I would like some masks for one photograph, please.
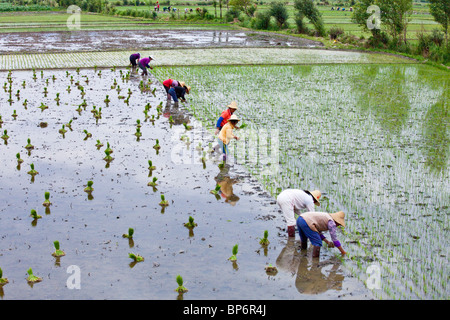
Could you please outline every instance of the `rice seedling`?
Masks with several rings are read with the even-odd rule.
[[[93,182],[94,181],[90,180],[87,182],[87,186],[84,188],[84,192],[86,192],[90,193],[94,191],[94,190],[93,186],[92,188]]]
[[[192,128],[193,127],[187,124],[188,123],[183,123],[184,128],[187,130],[191,130]]]
[[[42,109],[40,110],[43,111],[45,110],[48,109],[48,106],[46,105],[42,102],[41,102],[40,106],[38,108]]]
[[[110,101],[109,96],[109,95],[106,95],[106,99],[105,97],[104,101],[107,105]]]
[[[267,274],[273,276],[277,274],[278,272],[278,270],[276,266],[272,266],[272,264],[269,264],[269,265],[265,267],[265,270]]]
[[[144,257],[143,257],[140,255],[132,253],[129,253],[129,259],[130,257],[133,261],[134,262],[140,262],[144,261]]]
[[[45,199],[43,203],[44,208],[45,207],[49,207],[51,204],[52,206],[52,204],[49,199],[50,197],[50,192],[46,191],[44,194]]]
[[[113,149],[110,147],[110,143],[108,141],[107,144],[107,148],[105,149],[105,153],[107,150],[110,154],[113,153]]]
[[[160,205],[164,207],[169,205],[169,203],[166,199],[165,201],[165,197],[164,194],[161,194],[161,200],[159,204]]]
[[[25,149],[30,150],[34,149],[34,147],[31,143],[31,139],[29,137],[27,140],[27,146],[26,144]]]
[[[8,133],[7,135],[7,130],[5,129],[2,136],[1,137],[6,143],[9,138]]]
[[[65,252],[61,250],[60,249],[60,244],[58,240],[55,240],[53,243],[55,250],[52,254],[52,256],[57,257],[65,256]]]
[[[178,287],[174,290],[180,294],[182,294],[188,292],[188,289],[184,286],[183,285],[184,282],[182,277],[180,276],[182,275],[177,275],[176,280]]]
[[[28,104],[28,100],[26,98],[22,104],[25,108],[26,109]]]
[[[27,272],[28,275],[27,279],[26,279],[28,283],[34,283],[41,282],[42,280],[42,278],[34,275],[32,269],[33,268],[29,268]]]
[[[37,175],[38,173],[39,175],[39,172],[35,170],[34,165],[32,162],[30,165],[30,171],[26,172],[29,174],[33,176]]]
[[[139,118],[138,120],[137,118],[136,123],[136,127],[140,128],[142,126]]]
[[[128,233],[127,234],[123,234],[122,237],[125,238],[131,239],[132,238],[134,233],[134,229],[133,228],[129,228],[128,231]]]
[[[235,244],[232,249],[232,255],[228,260],[232,261],[236,261],[237,260],[237,256],[236,258],[238,251],[238,244]]]
[[[159,145],[159,141],[157,138],[155,144],[153,147],[154,149],[158,150],[162,147]]]
[[[184,226],[188,228],[193,228],[197,226],[197,223],[194,222],[194,218],[191,216],[190,215],[187,223],[184,223]]]
[[[98,150],[103,146],[103,142],[102,144],[101,142],[98,138],[95,145],[96,146]]]
[[[21,153],[17,153],[16,155],[17,161],[19,165],[24,162],[23,158],[22,160],[20,154]]]
[[[84,140],[86,140],[91,137],[93,136],[91,135],[93,134],[89,133],[86,129],[82,131],[85,133],[85,137]]]
[[[73,119],[70,119],[68,123],[65,124],[65,127],[69,128],[69,130],[72,130],[72,125]]]
[[[140,136],[141,138],[142,134],[140,130],[140,127],[136,127],[136,133],[135,131],[134,135],[139,138]]]
[[[34,220],[41,219],[42,217],[42,216],[37,214],[37,211],[34,209],[32,209],[30,213],[30,218],[31,216]]]
[[[11,115],[15,120],[17,116],[18,116],[15,109],[14,111],[13,109],[13,114]]]
[[[67,131],[65,128],[65,127],[64,123],[61,128],[60,130],[59,128],[59,133],[63,135],[64,136]]]
[[[266,230],[265,229],[264,234],[262,239],[261,237],[259,243],[264,246],[266,246],[271,243],[270,242],[268,239],[268,230]]]
[[[153,177],[152,181],[148,182],[148,184],[146,185],[150,186],[155,187],[157,186],[157,182],[158,178],[154,177]]]
[[[7,284],[8,283],[9,283],[8,279],[5,277],[3,277],[3,272],[1,268],[0,269],[0,287]]]
[[[148,170],[151,171],[155,170],[156,168],[153,164],[151,160],[148,160]]]
[[[2,117],[0,114],[0,128],[3,123],[4,123],[2,119]]]

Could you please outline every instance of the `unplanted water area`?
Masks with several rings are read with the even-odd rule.
[[[144,77],[125,68],[106,69],[13,71],[1,73],[2,86],[0,97],[1,133],[10,136],[0,144],[0,267],[9,283],[0,288],[0,298],[5,299],[334,299],[369,299],[373,297],[363,282],[351,275],[333,249],[323,249],[319,260],[311,258],[311,251],[300,251],[298,239],[289,241],[284,230],[284,223],[274,199],[244,166],[232,161],[223,168],[219,167],[221,158],[210,151],[216,142],[210,126],[195,119],[186,109],[196,101],[189,97],[187,105],[168,103],[161,83],[154,76]],[[180,297],[176,291],[176,275],[181,275],[188,292]],[[58,240],[65,255],[59,258],[52,257],[54,240]],[[29,285],[26,279],[29,268],[43,281]],[[266,247],[259,245],[264,230],[268,230],[270,244]],[[237,262],[229,261],[234,244],[238,244]],[[266,273],[265,267],[271,264],[278,267],[278,274]],[[197,225],[192,230],[184,226],[191,215]],[[50,193],[51,207],[43,206],[45,191]],[[112,161],[105,161],[107,144],[112,148]],[[144,261],[135,263],[128,253],[144,256]],[[130,228],[135,229],[132,240],[123,237]],[[216,195],[209,192],[221,184],[222,194]],[[170,205],[163,208],[160,204],[162,194]],[[90,193],[84,191],[89,180],[94,190]],[[29,216],[32,209],[42,218],[35,219]],[[138,119],[142,137],[136,138]],[[35,149],[26,150],[27,138]],[[157,186],[153,187],[147,184],[156,177]],[[32,165],[39,174],[30,175]],[[75,270],[79,270],[79,278],[74,280]],[[24,162],[18,165],[17,153]],[[149,159],[155,168],[149,171]],[[153,147],[159,140],[160,150]]]
[[[252,32],[229,30],[156,30],[101,31],[87,31],[83,30],[70,32],[65,31],[57,32],[15,32],[3,34],[0,40],[0,53],[55,52],[69,52],[116,50],[132,50],[137,48],[146,49],[200,48],[225,47],[322,47],[321,42],[290,36],[283,36],[260,32]]]

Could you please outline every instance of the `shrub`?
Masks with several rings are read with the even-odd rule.
[[[329,30],[329,32],[328,33],[330,37],[331,40],[337,39],[340,35],[344,34],[344,29],[340,27],[334,26]]]
[[[253,27],[256,29],[262,30],[266,30],[269,29],[270,25],[271,17],[270,12],[266,11],[262,12],[257,12],[253,23]]]

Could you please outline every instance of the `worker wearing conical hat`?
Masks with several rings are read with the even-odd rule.
[[[298,189],[286,189],[279,194],[277,198],[277,203],[282,211],[286,221],[288,236],[291,237],[295,237],[296,215],[299,215],[301,209],[305,209],[307,211],[315,211],[315,205],[320,206],[319,198],[321,197],[321,192],[318,190],[311,191]]]
[[[228,156],[229,152],[228,146],[231,140],[234,139],[239,140],[239,137],[235,136],[233,133],[233,129],[235,129],[237,124],[240,120],[237,116],[233,114],[229,119],[228,121],[221,130],[219,134],[219,139],[220,147],[222,148],[223,160],[226,161],[226,157]]]
[[[306,212],[301,214],[297,219],[297,226],[301,241],[301,249],[307,249],[307,240],[309,239],[313,247],[313,257],[320,257],[320,249],[322,245],[322,241],[326,242],[329,247],[337,247],[343,256],[346,254],[339,241],[336,234],[337,232],[337,226],[345,227],[345,216],[344,212],[340,211],[335,213],[315,212]],[[322,233],[329,230],[332,241],[328,241]]]
[[[232,101],[227,107],[227,109],[223,111],[217,121],[216,125],[216,129],[215,134],[217,135],[225,124],[227,123],[230,118],[237,109],[238,108],[237,105],[236,101]]]

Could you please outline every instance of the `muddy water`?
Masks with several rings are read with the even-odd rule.
[[[7,102],[8,94],[2,89],[1,95],[2,135],[5,128],[10,137],[0,148],[0,267],[9,283],[0,289],[1,299],[177,299],[175,277],[181,274],[189,291],[182,298],[186,300],[205,299],[371,299],[372,295],[361,282],[350,276],[332,250],[323,249],[320,260],[311,258],[311,250],[300,251],[298,239],[289,241],[284,231],[284,222],[274,201],[244,169],[232,162],[221,170],[218,155],[209,152],[209,143],[215,146],[215,138],[204,126],[185,111],[183,105],[167,104],[164,88],[151,76],[151,89],[156,88],[155,94],[140,91],[139,83],[148,79],[132,72],[129,80],[122,80],[120,70],[102,70],[101,76],[92,70],[71,71],[44,71],[42,78],[38,69],[35,81],[30,70],[12,72],[12,102]],[[58,240],[66,256],[57,259],[52,256],[54,240]],[[44,280],[30,286],[26,280],[28,268]],[[77,80],[85,89],[86,110],[75,111],[83,100],[76,85]],[[113,161],[108,164],[103,158],[107,141],[113,150]],[[48,213],[42,205],[45,191],[49,191],[52,204]],[[71,282],[71,265],[80,268],[79,281]],[[240,245],[236,264],[228,260],[235,244]],[[128,256],[130,252],[144,256],[145,261],[133,264]],[[148,114],[155,116],[155,121],[145,120],[143,111],[147,102],[152,106]],[[266,249],[258,241],[268,229],[270,244]],[[276,275],[267,275],[264,267],[270,264],[279,267]],[[198,225],[191,231],[184,225],[190,215]],[[64,136],[57,131],[72,119],[72,127]],[[217,197],[210,192],[219,182],[224,193]],[[96,120],[91,111],[94,105],[103,112],[101,118]],[[36,148],[28,154],[24,148],[28,137]],[[88,180],[92,180],[94,190],[90,196],[84,191]],[[131,227],[135,230],[132,242],[122,236]],[[28,174],[32,162],[39,173],[34,179]],[[141,120],[141,139],[135,137],[137,119]],[[200,142],[206,152],[205,166],[201,160],[202,152],[196,148]],[[165,209],[159,205],[161,193],[170,203]],[[43,217],[35,221],[29,215],[33,208]],[[118,95],[127,96],[128,87],[132,90],[128,105]],[[122,90],[120,94],[111,87],[115,78]],[[146,185],[154,177],[158,177],[156,189]],[[149,173],[147,160],[151,160],[156,169]],[[16,157],[18,152],[24,161],[18,168]],[[182,124],[187,122],[194,128],[187,132]],[[158,138],[161,148],[158,153],[153,147]],[[98,139],[105,145],[99,149],[95,146]],[[2,83],[6,82],[7,73],[1,73]],[[54,100],[58,91],[60,96],[59,106]],[[189,136],[190,145],[179,138]],[[158,117],[157,106],[161,101],[161,113]],[[103,102],[107,94],[110,99],[109,105]],[[93,135],[87,140],[84,129]],[[172,126],[168,120],[170,114],[175,122]],[[11,115],[15,109],[18,116],[14,119]],[[41,103],[49,108],[41,111]],[[27,108],[22,105],[26,98],[28,102]],[[14,95],[20,89],[20,98]],[[79,289],[71,286],[80,283]],[[39,126],[46,121],[46,127]]]
[[[55,52],[122,50],[190,48],[207,47],[271,47],[275,46],[284,47],[319,47],[324,46],[319,42],[295,37],[275,35],[262,32],[252,32],[225,30],[142,30],[131,31],[78,31],[56,32],[21,32],[2,34],[0,41],[0,53]]]

